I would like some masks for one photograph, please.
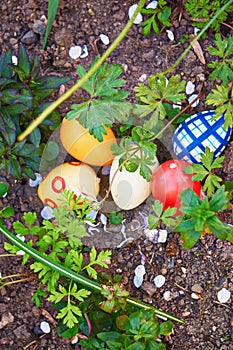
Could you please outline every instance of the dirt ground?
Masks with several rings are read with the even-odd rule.
[[[116,272],[123,276],[123,282],[132,296],[149,303],[184,320],[184,325],[176,323],[174,335],[166,343],[167,350],[233,350],[233,332],[232,297],[226,304],[220,304],[217,299],[217,292],[224,287],[233,293],[233,248],[230,243],[217,240],[212,235],[203,237],[193,249],[186,251],[180,245],[179,234],[169,233],[166,243],[151,243],[142,231],[137,233],[133,242],[120,248],[116,248],[118,241],[106,232],[101,233],[105,247],[113,248],[113,257],[111,267],[112,274]],[[81,0],[60,1],[58,13],[49,38],[46,51],[42,50],[42,37],[35,32],[34,22],[47,14],[47,2],[40,0],[6,0],[1,3],[0,24],[0,52],[11,48],[15,55],[20,43],[23,42],[31,56],[36,55],[40,58],[42,74],[54,73],[60,76],[68,76],[70,80],[66,88],[72,85],[77,79],[75,71],[79,62],[87,69],[97,53],[101,54],[107,47],[97,40],[100,34],[106,34],[112,42],[124,26],[128,19],[128,9],[134,0],[119,1],[101,0],[97,2],[92,0],[87,1]],[[68,340],[62,339],[55,333],[55,313],[46,302],[38,309],[30,300],[37,287],[37,279],[12,285],[0,289],[0,320],[6,317],[8,321],[4,327],[0,327],[0,349],[17,350],[58,350],[79,349],[78,344],[71,346]],[[192,34],[194,30],[190,20],[184,15],[179,21],[178,16],[174,17],[170,29],[174,34],[174,41],[169,40],[165,27],[160,34],[152,34],[147,37],[142,35],[140,25],[134,25],[124,40],[108,59],[109,63],[123,64],[124,72],[122,76],[126,80],[125,89],[131,91],[129,98],[133,102],[135,98],[133,89],[140,81],[147,82],[150,75],[169,67],[179,56],[187,46],[188,42],[181,44],[180,39],[186,34]],[[207,64],[202,64],[192,49],[172,74],[182,74],[184,79],[192,81],[196,86],[196,93],[206,89],[195,111],[206,110],[205,98],[214,85],[209,79],[210,69],[206,66],[212,59],[206,48],[213,44],[214,34],[210,30],[205,39],[199,40]],[[8,196],[0,200],[0,209],[9,204],[15,208],[15,216],[6,222],[7,229],[11,230],[13,220],[20,220],[25,211],[36,211],[39,215],[43,206],[37,196],[37,189],[29,186],[27,178],[20,181],[9,180],[11,184]],[[28,266],[22,267],[20,263],[20,257],[0,256],[0,271],[2,276],[28,272]],[[146,273],[143,285],[138,290],[133,283],[133,272],[141,258],[140,251],[147,257]],[[225,151],[226,159],[224,167],[221,172],[223,179],[232,179],[232,155],[233,143],[229,144]],[[74,45],[86,45],[88,49],[88,57],[73,61],[69,56],[69,48]],[[140,217],[140,212],[145,211],[150,198],[146,203],[132,211],[126,213],[126,222],[129,226],[134,219]],[[52,328],[51,333],[41,335],[36,331],[43,320],[48,321]],[[155,275],[163,273],[167,282],[160,288],[155,288],[153,281]],[[222,213],[222,220],[233,225],[230,210]],[[60,107],[60,112],[64,117],[69,108],[69,101]],[[100,238],[95,236],[85,243],[90,246]],[[4,254],[3,237],[0,236],[0,254]],[[221,29],[224,36],[231,30],[223,25]],[[165,291],[170,291],[170,299],[165,301],[164,296]],[[199,295],[198,300],[192,297],[193,291]],[[168,1],[174,9],[176,1]],[[171,152],[165,157],[172,158]],[[119,233],[117,239],[122,240]]]

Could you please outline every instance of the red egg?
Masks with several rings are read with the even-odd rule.
[[[199,197],[201,192],[201,186],[200,182],[194,181],[192,179],[193,174],[187,174],[182,170],[187,166],[192,164],[182,160],[170,160],[161,164],[153,173],[151,182],[152,184],[152,194],[155,200],[159,200],[163,205],[163,211],[169,207],[175,207],[179,210],[181,203],[180,194],[184,189],[191,188]]]

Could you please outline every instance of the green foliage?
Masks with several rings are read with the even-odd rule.
[[[120,212],[117,213],[116,211],[112,211],[110,214],[110,217],[109,217],[111,224],[118,225],[120,225],[123,219],[123,214]]]
[[[216,107],[214,118],[215,120],[223,114],[224,114],[224,127],[225,129],[230,126],[231,127],[233,123],[233,90],[232,85],[233,87],[233,82],[231,82],[228,87],[223,85],[218,85],[217,84],[216,89],[212,89],[212,91],[207,95],[206,102],[207,105],[211,105]]]
[[[129,92],[122,90],[121,88],[125,82],[123,78],[118,78],[123,71],[121,65],[117,64],[108,65],[108,63],[104,63],[81,87],[89,94],[88,100],[82,103],[71,105],[71,111],[66,114],[67,119],[71,119],[76,118],[82,126],[88,129],[91,135],[93,135],[99,142],[103,141],[103,137],[107,132],[105,127],[111,127],[114,122],[126,122],[131,108],[131,104],[123,100],[129,95]],[[78,77],[83,78],[86,74],[85,69],[80,65],[78,65],[77,71]],[[97,57],[89,68],[89,71],[97,61]]]
[[[119,350],[123,349],[132,350],[165,350],[165,346],[159,338],[158,340],[159,335],[169,335],[173,333],[173,326],[170,321],[164,322],[160,324],[159,323],[157,318],[152,310],[142,310],[131,313],[130,316],[124,315],[117,316],[116,323],[117,329],[114,331],[102,332],[97,334],[97,338],[91,338],[87,340],[81,340],[80,343],[86,349],[102,349]]]
[[[37,217],[36,213],[28,212],[23,215],[22,221],[17,221],[13,223],[13,227],[16,233],[22,236],[34,235],[36,239],[36,245],[44,256],[78,273],[85,273],[92,278],[97,279],[98,275],[95,269],[97,265],[107,268],[110,260],[111,254],[109,250],[97,252],[94,247],[90,250],[88,259],[83,255],[81,238],[86,235],[86,230],[84,224],[85,219],[91,209],[85,200],[80,205],[80,197],[76,197],[72,191],[68,190],[64,190],[64,204],[54,210],[55,221],[43,220],[42,225],[37,225]],[[38,277],[45,290],[41,291],[41,289],[37,290],[33,299],[39,306],[41,297],[48,296],[48,300],[58,304],[61,300],[66,303],[60,310],[57,317],[62,319],[63,324],[71,328],[78,322],[78,318],[82,313],[76,303],[81,302],[90,295],[90,291],[83,289],[79,289],[77,283],[70,281],[69,283],[62,277],[58,271],[52,269],[40,262],[36,261],[29,266],[36,273],[38,273]],[[4,248],[14,254],[18,252],[19,248],[6,242]],[[29,255],[25,253],[23,263],[27,262]],[[27,244],[32,245],[32,240]]]
[[[204,181],[203,190],[207,192],[207,196],[210,197],[214,193],[215,189],[220,187],[220,182],[222,182],[222,179],[214,173],[214,170],[222,167],[222,163],[224,159],[224,156],[218,157],[214,160],[214,152],[211,152],[209,148],[207,147],[206,146],[205,152],[206,153],[201,155],[201,164],[193,164],[184,168],[184,172],[187,174],[195,174],[192,178],[193,181]]]
[[[54,76],[46,76],[40,77],[39,72],[40,68],[38,59],[31,60],[28,55],[23,45],[20,45],[18,53],[18,61],[17,65],[12,64],[12,59],[10,50],[0,55],[0,169],[17,179],[23,176],[28,176],[35,179],[34,171],[38,171],[42,152],[46,129],[56,127],[60,121],[60,116],[56,111],[51,114],[49,119],[46,120],[30,134],[29,139],[18,143],[17,139],[18,135],[34,120],[35,116],[41,113],[49,104],[48,99],[55,89],[68,80],[67,78],[61,78]]]
[[[182,100],[186,98],[185,94],[181,92],[184,91],[186,83],[185,81],[180,81],[180,77],[177,75],[173,76],[167,81],[165,76],[160,76],[160,78],[155,78],[151,75],[149,82],[149,87],[141,83],[133,90],[135,90],[137,99],[142,103],[137,105],[136,106],[134,112],[140,118],[146,118],[143,125],[146,130],[151,130],[153,131],[156,127],[159,121],[164,120],[167,115],[166,109],[170,103],[170,105],[176,103],[180,104]]]
[[[124,286],[120,283],[116,283],[113,285],[108,286],[103,284],[101,294],[107,299],[100,303],[100,308],[106,312],[109,313],[116,312],[122,309],[123,311],[126,307],[126,303],[127,303],[126,299],[129,295],[129,292],[125,290]]]
[[[203,234],[212,232],[219,240],[227,240],[233,243],[233,228],[225,223],[219,220],[216,214],[226,209],[229,205],[229,198],[224,186],[220,186],[210,200],[206,197],[201,201],[194,191],[190,189],[186,189],[180,194],[181,202],[181,210],[185,216],[181,218],[181,222],[175,227],[175,232],[181,232],[181,239],[183,242],[183,246],[186,250],[192,248]]]
[[[0,197],[1,197],[5,196],[8,190],[9,186],[9,184],[3,181],[0,181]]]
[[[167,227],[175,225],[176,221],[173,217],[176,214],[177,210],[178,209],[169,207],[164,211],[163,210],[163,205],[159,200],[155,200],[153,205],[152,207],[155,214],[156,215],[149,214],[148,219],[149,229],[151,230],[156,228],[160,226],[161,222],[163,222]]]
[[[233,35],[229,35],[228,39],[222,39],[221,35],[222,34],[219,33],[215,34],[215,36],[214,45],[215,43],[216,48],[211,46],[207,48],[211,55],[219,57],[221,59],[220,61],[214,60],[210,63],[208,65],[209,68],[213,68],[214,69],[210,75],[211,79],[213,80],[218,79],[222,80],[224,86],[228,86],[228,83],[233,81],[233,59],[232,61],[233,53]]]
[[[142,22],[142,31],[144,35],[150,35],[152,30],[156,33],[158,34],[160,32],[160,28],[159,24],[163,26],[169,26],[171,25],[170,18],[171,13],[171,9],[168,5],[167,7],[167,2],[163,0],[158,0],[157,8],[153,9],[145,9],[147,8],[142,9],[141,13],[144,15],[148,15],[148,18]]]
[[[47,25],[44,39],[42,48],[45,49],[46,47],[48,37],[50,32],[52,28],[53,23],[56,16],[57,11],[59,3],[59,0],[48,0],[48,21]]]
[[[0,211],[0,224],[3,224],[4,220],[9,218],[13,216],[14,214],[14,210],[11,206],[7,206],[3,208]]]
[[[125,137],[121,139],[119,145],[112,144],[112,149],[113,153],[117,156],[121,156],[119,162],[120,169],[124,166],[126,170],[130,172],[134,172],[138,169],[141,176],[150,182],[152,173],[150,166],[155,165],[155,159],[157,147],[154,143],[150,141],[154,136],[154,133],[147,131],[143,128],[139,126],[137,126],[132,129],[131,133],[131,137]]]
[[[191,19],[195,22],[192,24],[196,27],[200,28],[204,28],[206,25],[213,17],[219,10],[222,6],[226,4],[226,0],[202,0],[196,1],[190,0],[186,0],[184,4],[185,8]],[[225,21],[230,13],[233,11],[233,5],[231,4],[222,12],[212,24],[211,27],[214,31],[219,32],[221,23]]]

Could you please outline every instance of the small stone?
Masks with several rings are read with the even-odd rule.
[[[108,45],[110,42],[109,37],[108,36],[104,34],[100,34],[100,39],[104,45]]]
[[[164,284],[166,280],[164,276],[163,275],[159,275],[154,278],[154,283],[157,288],[161,288]]]
[[[190,95],[191,94],[194,92],[195,88],[195,84],[194,84],[190,81],[188,81],[186,85],[186,94]]]
[[[192,299],[198,300],[199,298],[199,297],[196,293],[192,293],[191,295]]]
[[[82,53],[82,49],[81,46],[72,46],[69,50],[69,56],[73,59],[75,60],[76,59],[80,57]]]
[[[172,299],[171,294],[171,292],[169,291],[165,291],[163,295],[163,297],[166,301],[170,301]]]
[[[80,56],[80,58],[84,58],[88,56],[88,50],[87,45],[84,45],[82,49],[82,53],[83,52]]]
[[[45,321],[42,321],[40,324],[40,329],[44,332],[42,333],[48,334],[52,331],[51,330],[49,323]]]
[[[0,329],[4,328],[4,327],[10,323],[12,323],[14,321],[14,317],[10,312],[6,312],[2,314],[0,324]]]
[[[187,270],[185,267],[181,267],[181,272],[182,270],[183,274],[186,274]]]
[[[158,239],[158,243],[165,243],[167,239],[167,230],[163,230],[161,228],[158,232],[159,234]]]
[[[147,77],[147,74],[143,74],[139,77],[138,81],[142,83],[146,81]]]
[[[78,336],[74,335],[76,336],[74,336],[70,339],[70,343],[74,345],[74,344],[78,343],[79,339]]]
[[[153,1],[149,3],[146,7],[146,9],[156,9],[157,5],[158,5],[158,1],[154,0]]]
[[[131,5],[128,11],[129,18],[131,19],[131,18],[136,10],[138,6],[137,4],[133,4],[132,7]],[[142,21],[142,16],[140,12],[136,17],[133,23],[136,24],[140,24]]]
[[[146,272],[145,269],[144,265],[141,264],[136,267],[134,273],[135,271],[135,275],[139,277],[145,275]]]
[[[35,187],[39,185],[41,183],[42,179],[42,175],[38,173],[35,173],[36,179],[34,180],[33,181],[30,177],[29,182],[29,186],[31,187]]]
[[[52,219],[54,216],[53,212],[53,208],[52,208],[49,206],[44,206],[44,207],[41,211],[41,215],[43,219],[48,220]]]
[[[174,35],[172,31],[170,30],[166,30],[167,34],[167,37],[170,39],[168,40],[174,41]]]
[[[188,102],[190,103],[193,108],[197,106],[199,103],[199,99],[198,99],[193,103],[191,102],[199,96],[196,94],[194,94],[192,95],[188,98]]]
[[[201,294],[203,292],[203,288],[198,284],[196,284],[191,287],[192,292]]]
[[[18,63],[18,57],[14,55],[12,57],[12,64],[17,65]]]
[[[140,276],[135,275],[133,281],[134,284],[136,288],[138,288],[142,285],[143,281],[143,276],[144,275]]]
[[[151,297],[155,294],[155,293],[157,290],[157,289],[153,283],[149,282],[144,282],[143,287],[142,285],[142,290],[146,292],[150,298]]]
[[[21,39],[21,42],[26,45],[31,45],[36,44],[39,39],[39,34],[35,33],[33,30],[29,30]]]
[[[221,303],[225,303],[230,299],[231,295],[230,291],[225,288],[223,288],[218,292],[217,297],[219,302]]]

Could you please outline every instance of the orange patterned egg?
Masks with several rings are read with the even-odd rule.
[[[49,172],[48,174],[40,184],[38,188],[38,195],[41,200],[44,204],[54,208],[58,207],[61,203],[62,194],[60,193],[65,189],[72,190],[77,196],[81,194],[87,201],[91,202],[95,199],[99,192],[99,182],[95,172],[91,167],[87,165],[80,162],[68,162],[70,163],[65,163],[58,166]]]
[[[99,142],[94,136],[90,135],[89,131],[80,124],[76,119],[68,120],[64,118],[61,125],[60,132],[60,138],[64,148],[68,153],[76,159],[88,164],[96,166],[101,166],[110,165],[113,159],[113,155],[111,149],[111,145],[116,143],[116,139],[114,134],[111,129],[106,127],[107,134],[103,136],[103,141]]]

